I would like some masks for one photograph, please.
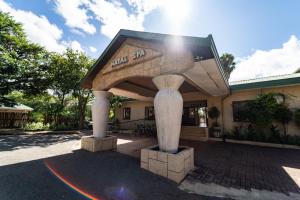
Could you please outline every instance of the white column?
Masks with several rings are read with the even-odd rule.
[[[158,142],[160,150],[172,153],[176,153],[178,149],[180,133],[181,129],[181,125],[183,106],[183,100],[181,95],[178,90],[184,81],[184,77],[179,75],[161,75],[152,79],[159,90],[154,99],[155,117],[156,121]]]
[[[93,93],[95,97],[95,99],[92,104],[92,110],[93,130],[93,136],[96,138],[102,138],[106,136],[107,125],[109,114],[109,98],[112,94],[110,92],[104,91],[93,91]]]

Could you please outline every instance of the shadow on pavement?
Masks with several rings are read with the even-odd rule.
[[[56,135],[50,134],[48,135],[12,135],[0,136],[0,151],[9,151],[17,149],[32,147],[37,146],[42,147],[46,147],[50,145],[64,142],[81,138],[81,136],[77,134],[64,134]]]
[[[178,189],[177,184],[162,177],[153,174],[139,167],[139,160],[135,158],[115,152],[106,152],[92,153],[81,150],[77,150],[72,153],[40,160],[38,160],[10,165],[0,167],[0,195],[2,200],[15,200],[24,199],[22,200],[46,199],[86,199],[81,195],[70,188],[72,186],[85,193],[96,197],[99,199],[122,199],[127,200],[142,199],[146,200],[161,199],[167,200],[182,199],[215,199],[187,193]],[[51,168],[56,173],[56,177],[47,166]],[[62,177],[59,180],[58,176]]]

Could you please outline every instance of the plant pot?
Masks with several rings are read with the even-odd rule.
[[[222,130],[220,126],[215,126],[214,128],[213,126],[213,131],[214,137],[218,137],[218,139],[221,135]]]

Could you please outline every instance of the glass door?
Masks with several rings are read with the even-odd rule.
[[[185,103],[183,108],[182,125],[185,126],[190,126],[207,127],[207,111],[206,102],[201,101],[199,102],[187,102]]]

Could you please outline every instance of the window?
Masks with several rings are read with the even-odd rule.
[[[126,120],[130,120],[131,110],[131,108],[130,107],[127,107],[123,108],[123,119]]]
[[[152,106],[148,106],[150,107],[145,107],[145,119],[150,120],[154,120],[155,118],[154,107]]]
[[[250,101],[234,101],[232,102],[233,116],[233,121],[238,122],[247,122],[249,121],[247,115],[247,114],[249,110],[248,103]]]

